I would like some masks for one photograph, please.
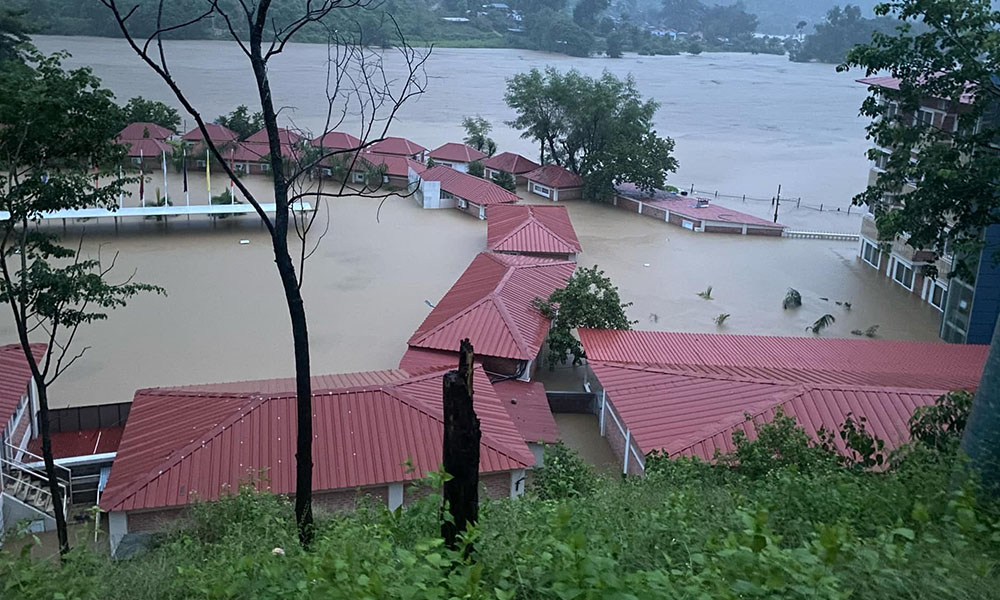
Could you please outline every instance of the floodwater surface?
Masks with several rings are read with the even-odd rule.
[[[782,181],[793,196],[839,198],[843,203],[865,183],[863,124],[855,116],[864,91],[825,65],[794,65],[782,57],[729,55],[583,60],[515,50],[434,50],[429,92],[405,111],[391,133],[410,137],[429,147],[460,138],[460,115],[477,111],[495,122],[500,147],[531,154],[533,147],[499,122],[512,116],[502,101],[504,77],[537,66],[575,67],[593,75],[606,68],[620,74],[634,72],[641,90],[664,103],[657,120],[662,133],[676,136],[682,176],[703,186],[770,196],[772,185]],[[84,253],[106,259],[120,252],[114,274],[164,286],[167,296],[139,296],[104,322],[82,329],[76,344],[90,348],[51,390],[55,407],[129,401],[138,388],[293,375],[290,328],[267,234],[252,215],[212,222],[207,219],[129,222],[116,229],[111,222],[70,223],[65,236],[74,241],[84,232]],[[827,312],[837,320],[823,335],[849,337],[851,330],[878,324],[881,337],[936,340],[937,315],[918,300],[856,259],[857,243],[698,234],[604,205],[576,202],[566,204],[582,243],[581,265],[599,264],[618,286],[638,329],[806,336],[805,327]],[[378,200],[350,197],[321,205],[316,232],[330,226],[315,255],[305,264],[304,287],[314,374],[396,367],[407,339],[478,252],[485,249],[486,223],[454,210],[424,211],[410,199],[390,198],[380,209]],[[253,98],[246,76],[234,74],[245,67],[233,47],[219,42],[178,42],[167,45],[182,83],[209,116]],[[83,38],[38,38],[43,50],[70,49],[76,64],[90,64],[122,100],[134,95],[169,100],[165,90],[118,40]],[[291,106],[299,126],[316,127],[318,117],[308,109],[323,93],[311,83],[323,68],[321,47],[294,46],[272,70],[278,104]],[[846,214],[790,212],[788,217],[812,226],[817,219],[840,219],[827,230],[857,230]],[[784,311],[780,304],[788,286],[801,291],[803,307]],[[10,316],[0,311],[0,343],[15,341]],[[192,202],[205,203],[204,179],[191,173]],[[245,182],[267,202],[267,179],[249,176]],[[169,189],[175,203],[182,202],[178,174],[170,173]],[[149,198],[163,180],[155,173],[146,184]],[[219,194],[229,181],[216,175],[212,192]],[[710,285],[713,289],[711,301],[696,295]],[[730,315],[720,328],[714,321],[722,313]]]

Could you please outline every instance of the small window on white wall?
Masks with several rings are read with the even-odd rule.
[[[914,272],[912,266],[897,260],[893,274],[893,280],[895,281],[907,289],[913,291]]]
[[[875,268],[878,269],[880,265],[880,257],[881,253],[877,246],[865,240],[863,244],[862,256],[863,260]]]
[[[934,282],[928,297],[928,302],[933,306],[943,311],[943,307],[947,290],[940,282]]]
[[[533,183],[532,186],[533,192],[548,198],[550,197],[551,191],[549,188]]]

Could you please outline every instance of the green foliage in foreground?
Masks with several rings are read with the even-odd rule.
[[[934,432],[912,447],[893,455],[884,471],[874,472],[859,468],[867,459],[841,460],[824,445],[809,445],[807,436],[780,414],[773,426],[763,427],[758,441],[737,440],[738,449],[714,466],[704,462],[647,457],[648,477],[621,479],[596,475],[563,447],[553,447],[530,495],[515,501],[486,502],[478,529],[471,534],[476,550],[471,562],[445,549],[438,538],[440,495],[430,494],[401,513],[374,506],[321,520],[312,552],[298,549],[290,505],[275,496],[245,492],[213,504],[197,506],[187,528],[165,535],[156,548],[138,558],[116,562],[76,548],[61,565],[0,552],[0,596],[6,599],[63,598],[135,599],[230,598],[455,598],[487,599],[644,598],[711,599],[761,598],[802,599],[991,599],[1000,583],[1000,522],[995,505],[978,503],[971,487],[952,488],[955,460],[948,443],[941,444],[942,426],[960,428],[962,403],[945,401],[936,409],[922,412],[915,428]]]

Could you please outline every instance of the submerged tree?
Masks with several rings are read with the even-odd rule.
[[[498,171],[492,178],[492,182],[511,192],[516,192],[516,179],[512,174],[505,171]]]
[[[493,139],[489,137],[492,130],[492,124],[480,115],[476,115],[475,117],[467,116],[462,119],[462,126],[466,133],[466,136],[463,141],[468,145],[490,156],[496,152],[497,146]]]
[[[123,125],[134,122],[152,122],[177,132],[181,124],[181,119],[177,110],[159,101],[148,100],[141,97],[132,97],[123,108],[122,115]]]
[[[262,113],[258,111],[251,113],[248,106],[241,104],[228,114],[217,117],[215,122],[231,130],[237,134],[239,140],[244,140],[264,128],[264,121]]]
[[[352,190],[344,180],[326,188],[326,180],[309,177],[327,160],[337,156],[350,157],[351,172],[362,148],[383,138],[399,109],[409,99],[423,92],[426,79],[422,70],[428,54],[411,48],[396,26],[395,53],[378,53],[367,49],[362,32],[343,22],[348,10],[375,10],[369,0],[307,0],[273,6],[270,0],[234,3],[211,0],[204,3],[204,12],[192,19],[171,21],[163,18],[165,0],[139,6],[134,0],[100,0],[108,8],[130,47],[165,83],[200,128],[209,151],[257,213],[270,236],[277,271],[286,302],[292,332],[296,388],[296,457],[295,512],[300,542],[308,547],[314,534],[311,503],[313,462],[312,395],[308,329],[302,292],[304,265],[329,229],[329,216],[320,231],[309,237],[320,211],[321,200],[359,194],[383,199],[392,194],[392,190]],[[206,22],[222,26],[247,59],[268,140],[268,159],[276,209],[272,218],[264,209],[262,200],[241,181],[206,130],[206,119],[176,78],[163,43],[165,37]],[[361,142],[357,148],[335,149],[319,146],[319,152],[302,153],[300,146],[284,143],[269,72],[270,64],[301,31],[323,32],[327,40],[326,117],[318,139],[348,121]],[[140,11],[155,11],[156,30],[138,40],[129,23]],[[300,240],[293,254],[288,238],[290,228]],[[400,62],[390,72],[384,61],[393,57]],[[303,210],[306,198],[318,203],[310,210]]]
[[[870,44],[853,48],[841,70],[857,67],[869,75],[886,72],[899,79],[898,89],[872,89],[860,112],[872,119],[867,135],[876,145],[891,151],[884,173],[853,201],[875,207],[879,238],[890,241],[899,236],[915,249],[931,254],[933,264],[949,248],[953,253],[952,270],[969,281],[984,247],[985,229],[1000,223],[1000,197],[996,193],[1000,172],[1000,155],[995,148],[1000,136],[1000,15],[987,0],[894,0],[876,7],[876,14],[897,17],[900,31],[894,36],[875,33]],[[990,350],[961,445],[986,486],[1000,492],[1000,322],[998,318]],[[925,99],[939,99],[958,109],[958,121],[950,126],[919,123],[914,115]],[[885,211],[883,197],[899,195],[900,207]],[[915,23],[926,29],[914,35]],[[981,260],[997,260],[997,256],[986,255]],[[938,275],[930,268],[926,275]],[[900,110],[890,113],[895,104]]]
[[[50,434],[48,392],[51,385],[87,351],[87,347],[77,350],[73,345],[79,326],[106,319],[107,313],[141,292],[163,290],[127,279],[117,284],[108,280],[115,261],[81,256],[82,240],[76,248],[63,245],[58,236],[38,227],[42,212],[93,207],[116,208],[123,185],[131,180],[114,178],[97,187],[92,167],[99,167],[98,175],[114,175],[125,151],[111,140],[118,130],[117,113],[110,91],[100,88],[100,81],[87,69],[62,71],[60,54],[47,57],[29,49],[25,68],[0,69],[0,152],[0,211],[8,213],[6,220],[0,220],[0,301],[10,306],[17,335],[38,392],[38,419],[47,481],[61,554],[67,552],[69,545],[63,502],[64,498],[54,462]],[[32,346],[32,341],[44,342],[44,350]]]
[[[534,304],[546,317],[554,319],[547,339],[549,350],[546,360],[550,368],[566,363],[570,356],[574,365],[581,364],[585,354],[580,342],[572,333],[575,328],[616,329],[629,330],[636,321],[629,320],[625,311],[633,303],[622,303],[617,288],[607,276],[596,265],[591,268],[579,268],[570,278],[565,287],[555,290],[547,300],[536,298]]]
[[[582,176],[585,184],[585,194],[591,199],[603,199],[611,193],[615,182],[630,182],[645,190],[664,187],[667,175],[677,169],[677,160],[672,156],[674,140],[659,137],[653,126],[653,117],[660,104],[641,97],[631,76],[623,80],[606,71],[597,80],[572,70],[563,74],[550,67],[543,72],[536,69],[515,76],[507,82],[506,102],[518,115],[509,125],[522,131],[522,138],[535,140],[540,146],[540,162],[558,164]]]

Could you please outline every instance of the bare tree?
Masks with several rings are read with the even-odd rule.
[[[297,404],[296,484],[295,509],[300,542],[307,547],[312,540],[312,418],[308,329],[301,290],[305,263],[328,230],[329,214],[324,220],[323,230],[310,235],[319,215],[321,200],[358,194],[385,199],[394,192],[383,188],[351,190],[346,180],[329,187],[322,179],[322,169],[333,161],[345,162],[349,173],[364,157],[363,150],[383,138],[402,104],[424,91],[426,76],[422,68],[430,53],[411,48],[390,16],[386,22],[395,31],[397,42],[391,52],[379,53],[365,47],[360,26],[333,28],[328,24],[336,17],[340,24],[351,23],[352,11],[376,9],[371,0],[300,0],[291,7],[283,6],[281,18],[271,15],[271,0],[205,0],[204,11],[184,22],[164,23],[163,17],[164,0],[157,2],[156,30],[142,40],[130,31],[130,20],[141,7],[134,1],[100,0],[111,12],[130,47],[167,85],[200,128],[209,151],[255,209],[271,237],[276,266],[287,303],[293,337]],[[261,202],[238,178],[208,134],[204,117],[177,82],[170,66],[162,38],[208,19],[221,23],[249,61],[258,94],[268,140],[270,170],[273,181],[275,210],[273,218],[264,210]],[[352,148],[306,148],[295,144],[282,144],[278,120],[281,108],[275,106],[268,70],[270,61],[284,51],[287,44],[305,29],[327,33],[326,121],[319,137],[352,120],[361,143]],[[289,219],[302,247],[294,258],[288,245]],[[386,53],[402,63],[402,75],[392,76],[386,63]],[[316,211],[301,211],[305,198],[314,198]],[[311,180],[319,172],[318,182]]]

